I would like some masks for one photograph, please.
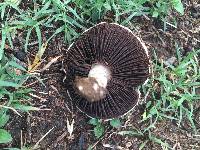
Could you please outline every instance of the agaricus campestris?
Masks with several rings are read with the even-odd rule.
[[[150,65],[147,49],[140,39],[133,34],[132,31],[125,27],[114,23],[107,23],[103,22],[92,27],[87,30],[73,43],[69,47],[63,62],[63,66],[66,74],[66,85],[69,93],[75,104],[80,110],[88,115],[88,116],[97,118],[108,119],[118,117],[123,115],[133,108],[137,104],[139,97],[139,93],[137,89],[138,86],[144,84],[150,73],[149,69]]]

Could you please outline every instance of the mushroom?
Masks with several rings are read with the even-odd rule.
[[[80,35],[80,37],[73,43],[69,47],[63,62],[63,67],[66,74],[66,85],[71,98],[76,106],[83,112],[91,117],[105,119],[109,119],[121,116],[125,114],[136,106],[140,95],[137,88],[145,82],[149,76],[150,72],[150,64],[147,49],[140,39],[134,35],[130,29],[114,23],[107,23],[103,22],[90,28]]]

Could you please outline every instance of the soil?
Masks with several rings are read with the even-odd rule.
[[[24,114],[22,117],[12,114],[13,116],[6,128],[13,134],[13,142],[5,147],[21,147],[21,145],[32,146],[36,144],[49,130],[50,132],[39,144],[39,150],[82,150],[87,149],[90,145],[97,150],[107,150],[111,149],[122,150],[135,150],[139,149],[140,144],[146,141],[145,137],[133,136],[122,136],[115,133],[118,131],[127,130],[132,126],[142,129],[145,125],[141,123],[137,123],[141,120],[141,115],[144,111],[143,106],[145,103],[138,105],[130,114],[125,116],[122,120],[123,127],[119,129],[114,129],[110,127],[106,128],[105,135],[100,139],[96,139],[92,131],[93,127],[88,124],[89,118],[78,110],[76,108],[73,104],[68,94],[63,81],[64,74],[61,70],[62,66],[62,62],[68,46],[63,39],[64,35],[60,34],[58,36],[54,37],[48,45],[44,55],[44,61],[40,67],[42,68],[46,64],[52,59],[58,56],[62,56],[58,60],[47,69],[42,72],[38,73],[39,78],[43,80],[44,86],[37,79],[33,78],[28,81],[25,86],[29,87],[35,90],[32,96],[32,105],[45,110],[36,111]],[[199,5],[193,5],[192,1],[187,1],[186,12],[184,16],[178,16],[175,12],[169,16],[168,20],[173,20],[173,16],[177,16],[177,29],[167,24],[167,29],[165,33],[163,30],[163,22],[152,18],[148,19],[147,17],[138,17],[133,20],[134,30],[137,35],[141,37],[147,46],[151,55],[155,49],[160,59],[166,60],[174,56],[175,56],[175,42],[185,51],[181,52],[185,55],[194,48],[195,49],[200,48],[200,24]],[[176,149],[185,150],[200,149],[200,137],[197,135],[193,135],[184,128],[179,128],[172,122],[161,121],[156,125],[156,129],[152,131],[156,136],[166,141]],[[33,60],[35,52],[38,50],[37,44],[33,44],[38,38],[32,37],[33,45],[28,47],[29,51],[27,54],[23,52],[23,44],[20,40],[14,39],[14,48],[11,52],[7,50],[8,53],[12,53],[23,62],[27,63],[25,57],[26,55],[29,59]],[[145,150],[159,150],[163,148],[158,144],[148,142]],[[69,134],[67,128],[67,122],[72,122],[73,119],[75,121],[72,135]],[[43,28],[43,40],[52,35],[52,31]],[[200,113],[197,113],[196,119],[200,119]],[[24,36],[19,30],[18,36]]]

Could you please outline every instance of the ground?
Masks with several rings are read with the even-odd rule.
[[[22,117],[15,115],[9,123],[6,128],[10,130],[13,136],[13,141],[10,145],[6,145],[6,147],[19,147],[22,145],[34,146],[49,130],[53,130],[39,143],[41,150],[71,150],[86,149],[91,145],[95,149],[106,149],[139,150],[139,145],[146,140],[144,137],[136,136],[122,136],[115,133],[123,129],[127,129],[131,126],[143,128],[144,124],[139,122],[144,109],[145,102],[143,102],[136,107],[130,114],[122,118],[122,127],[118,129],[114,129],[110,127],[106,128],[105,134],[101,139],[96,139],[92,131],[92,126],[88,124],[89,118],[78,110],[72,103],[63,82],[64,74],[61,70],[63,60],[68,46],[64,40],[62,34],[59,34],[50,41],[44,55],[44,61],[40,67],[42,67],[55,57],[60,56],[60,58],[46,70],[43,71],[37,74],[43,80],[44,86],[37,79],[33,78],[28,81],[25,86],[30,87],[35,90],[32,95],[32,105],[45,110],[36,111],[28,113],[24,113]],[[175,55],[175,43],[176,43],[183,48],[185,55],[194,48],[200,48],[200,16],[199,12],[200,8],[191,4],[187,6],[185,15],[177,17],[177,29],[167,24],[167,30],[163,33],[163,22],[143,17],[134,18],[131,26],[136,35],[140,36],[148,48],[151,55],[153,54],[153,50],[155,49],[160,59],[167,60]],[[178,128],[176,124],[170,121],[160,121],[152,132],[157,136],[165,140],[176,149],[185,150],[200,149],[200,135],[192,135],[187,126],[185,126]],[[33,60],[35,52],[38,50],[37,44],[34,45],[35,37],[32,37],[33,45],[29,47],[29,52],[26,54],[19,52],[23,50],[23,44],[18,39],[24,34],[18,33],[19,38],[14,41],[16,56],[20,59],[20,55],[26,55]],[[158,150],[163,149],[160,145],[150,142],[143,149]],[[71,123],[74,118],[74,130],[71,137],[67,130],[67,120]],[[51,32],[44,28],[42,34],[44,39],[49,35],[51,35]],[[200,113],[196,113],[197,123],[200,119]],[[26,63],[26,60],[21,59],[21,61]],[[169,16],[169,20],[174,19]],[[200,128],[199,123],[197,128]],[[174,15],[178,16],[175,12]]]

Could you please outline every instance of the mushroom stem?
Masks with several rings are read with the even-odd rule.
[[[106,88],[107,84],[110,79],[110,71],[107,67],[100,64],[94,64],[89,72],[88,77],[81,77],[77,76],[75,80],[75,84],[77,89],[82,96],[86,97],[88,101],[93,102],[98,101],[104,98],[105,98],[106,94],[107,94],[107,90]]]
[[[92,77],[95,78],[99,85],[100,86],[104,88],[106,88],[107,84],[111,77],[111,75],[110,70],[105,66],[100,64],[96,64],[93,66],[92,67],[89,73],[88,77]]]

